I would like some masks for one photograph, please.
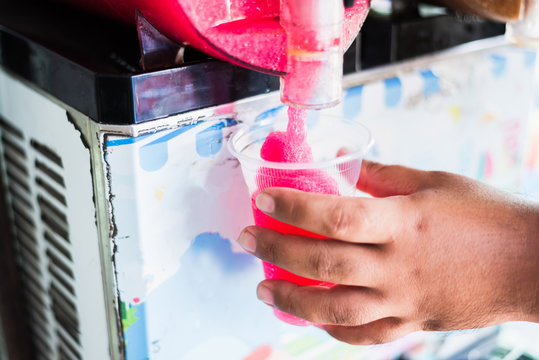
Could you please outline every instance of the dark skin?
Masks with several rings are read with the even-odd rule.
[[[282,234],[265,228],[250,226],[243,231],[238,241],[247,251],[260,258],[302,276],[340,284],[330,289],[319,287],[301,287],[283,280],[264,280],[256,290],[259,299],[280,310],[318,324],[333,337],[352,344],[373,344],[389,342],[417,330],[450,330],[482,327],[509,321],[526,321],[539,322],[539,204],[515,196],[462,176],[441,172],[429,172],[398,166],[390,166],[364,161],[357,188],[374,198],[354,198],[308,193],[291,189],[271,188],[261,192],[257,198],[257,206],[268,215],[286,223],[323,235],[328,239],[316,239]]]

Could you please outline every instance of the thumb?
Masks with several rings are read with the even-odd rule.
[[[375,197],[385,197],[399,195],[408,195],[415,192],[427,186],[427,172],[398,165],[386,165],[367,160],[363,160],[360,176],[356,186],[358,190],[365,192]]]

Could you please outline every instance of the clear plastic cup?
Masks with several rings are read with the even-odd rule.
[[[270,187],[287,187],[305,191],[345,196],[353,196],[356,191],[356,184],[360,175],[362,159],[373,143],[370,131],[360,123],[341,117],[327,116],[315,113],[309,114],[307,122],[307,141],[312,149],[314,161],[309,163],[283,163],[264,161],[260,156],[260,149],[269,133],[276,130],[283,131],[287,124],[286,112],[282,111],[272,117],[240,128],[231,138],[228,144],[229,150],[240,162],[244,178],[250,194],[255,223],[258,226],[267,227],[285,234],[291,234],[322,238],[318,235],[278,221],[262,213],[255,205],[255,199],[259,192]],[[300,285],[323,286],[330,287],[335,284],[300,277],[272,264],[264,262],[264,274],[267,279],[280,279],[290,281]],[[311,324],[303,320],[275,309],[275,314],[279,319],[294,325],[305,326]]]

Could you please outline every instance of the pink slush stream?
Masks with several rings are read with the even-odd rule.
[[[283,187],[296,189],[308,192],[327,194],[340,195],[337,183],[331,176],[321,169],[306,169],[290,170],[266,168],[261,168],[256,175],[257,190],[252,196],[252,207],[254,215],[255,225],[272,229],[284,234],[291,234],[319,238],[324,238],[318,235],[276,220],[264,214],[256,207],[255,200],[259,192],[270,187]],[[263,160],[274,162],[289,163],[309,163],[313,161],[312,150],[306,140],[306,110],[289,107],[288,112],[289,121],[286,131],[273,131],[267,137],[261,149],[260,155]],[[304,286],[323,286],[330,287],[335,284],[306,278],[294,274],[272,264],[263,262],[264,270],[266,279],[283,279]],[[311,323],[275,309],[275,315],[280,319],[290,324],[302,326],[310,325]]]

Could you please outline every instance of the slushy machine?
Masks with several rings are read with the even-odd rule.
[[[31,348],[32,359],[136,360],[203,359],[450,359],[504,357],[517,351],[531,358],[539,358],[536,342],[539,330],[531,324],[509,324],[471,332],[441,333],[415,333],[388,345],[355,347],[335,341],[317,327],[296,327],[280,321],[255,296],[256,285],[263,277],[261,263],[235,245],[240,229],[253,222],[248,193],[237,160],[228,153],[226,142],[239,124],[253,124],[284,109],[284,103],[323,108],[322,113],[348,117],[367,125],[376,141],[368,158],[426,169],[457,172],[527,196],[539,195],[539,128],[534,96],[536,51],[510,46],[504,36],[506,26],[437,5],[406,1],[373,0],[339,1],[323,0],[316,9],[286,7],[306,1],[235,0],[115,1],[2,1],[0,5],[0,171],[19,280]],[[300,17],[302,26],[325,30],[311,36],[326,34],[338,56],[327,58],[329,71],[312,88],[325,90],[307,99],[297,90],[303,80],[286,75],[294,61],[285,50],[295,33],[281,20]],[[523,9],[505,7],[494,17],[500,20],[518,19]],[[0,341],[0,360],[8,359],[11,353],[9,341]],[[332,35],[333,14],[342,25],[343,35]],[[345,75],[334,87],[333,71],[342,67]],[[324,6],[335,2],[338,11]]]

